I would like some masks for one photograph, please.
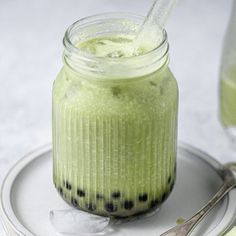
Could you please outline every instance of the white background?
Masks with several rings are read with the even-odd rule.
[[[51,142],[51,90],[53,81],[62,65],[62,40],[65,30],[71,23],[84,16],[111,11],[124,11],[145,14],[151,5],[152,0],[52,0],[0,0],[0,182],[13,163],[29,151],[40,146]],[[170,43],[171,68],[177,79],[180,91],[179,130],[179,139],[204,150],[223,163],[229,161],[236,160],[236,156],[231,149],[232,147],[221,126],[218,119],[218,78],[222,43],[228,20],[232,1],[228,0],[179,0],[179,4],[168,23],[167,29]],[[0,226],[0,235],[4,234]]]

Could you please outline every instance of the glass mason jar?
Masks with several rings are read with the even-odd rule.
[[[232,9],[231,18],[228,27],[227,32],[225,37],[223,50],[220,77],[220,115],[221,121],[224,126],[227,133],[230,137],[236,144],[236,1],[234,1]]]
[[[168,197],[174,185],[176,174],[176,157],[178,90],[176,81],[168,66],[169,59],[168,54],[169,47],[166,33],[163,29],[163,40],[160,46],[143,55],[124,58],[117,58],[97,57],[83,52],[77,48],[78,43],[100,36],[109,35],[123,35],[135,33],[143,18],[127,14],[103,14],[82,19],[73,24],[67,31],[64,38],[64,66],[55,81],[53,88],[53,165],[55,186],[65,201],[77,208],[99,215],[108,216],[126,217],[154,210]]]

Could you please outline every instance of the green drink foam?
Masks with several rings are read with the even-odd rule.
[[[125,35],[127,36],[111,37],[113,36],[107,37],[103,37],[92,39],[78,45],[78,46],[81,50],[94,55],[98,57],[115,58],[120,58],[131,57],[135,56],[142,55],[154,49],[156,47],[152,43],[147,40],[138,48],[134,48],[134,36],[130,35],[131,36]]]

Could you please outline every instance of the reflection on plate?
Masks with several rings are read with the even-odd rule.
[[[57,193],[52,182],[52,168],[51,147],[47,146],[37,150],[28,155],[17,163],[8,174],[2,186],[1,201],[1,214],[5,228],[10,235],[31,236],[54,236],[56,234],[49,220],[49,212],[53,209],[71,209],[60,197]],[[147,235],[150,236],[157,236],[174,226],[179,218],[188,218],[208,201],[218,189],[222,183],[220,173],[216,170],[221,168],[221,165],[206,154],[187,145],[181,144],[178,149],[177,183],[171,195],[161,208],[157,214],[152,217],[120,225],[117,231],[108,234],[110,235],[141,236]],[[233,190],[206,218],[196,229],[192,235],[199,236],[207,235],[212,236],[220,235],[235,220],[236,210],[236,190]]]

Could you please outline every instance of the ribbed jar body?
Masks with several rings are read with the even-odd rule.
[[[75,207],[96,214],[106,216],[127,217],[156,209],[169,195],[174,185],[176,174],[176,152],[178,97],[178,90],[176,81],[168,67],[168,60],[161,67],[151,73],[146,74],[139,77],[114,79],[92,80],[89,76],[85,77],[74,71],[65,64],[54,83],[53,90],[53,172],[54,182],[61,196],[69,203]]]

